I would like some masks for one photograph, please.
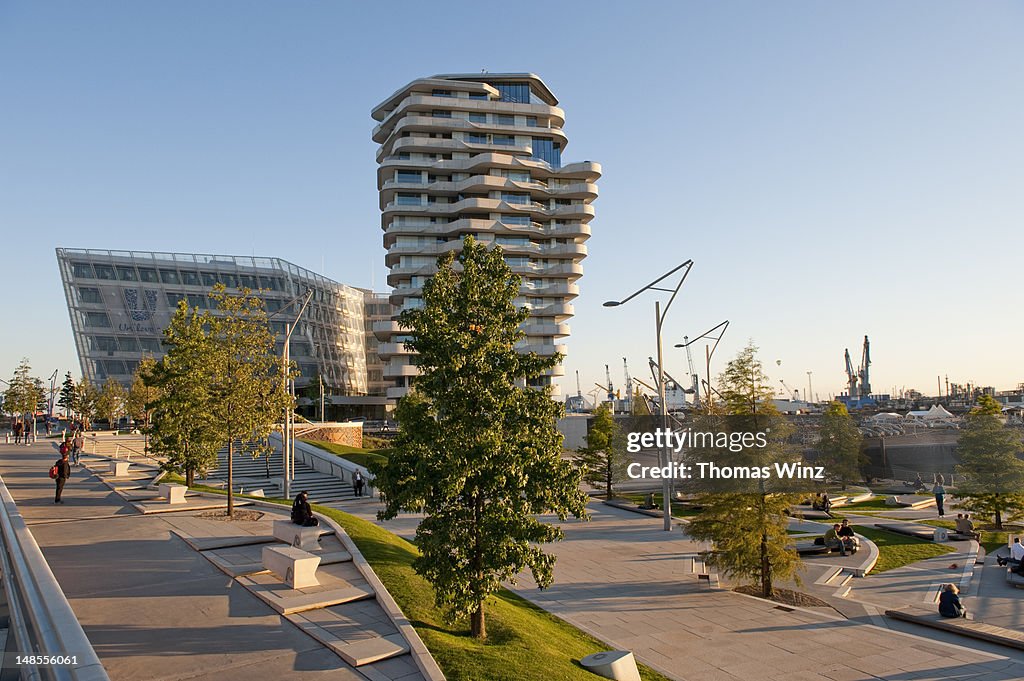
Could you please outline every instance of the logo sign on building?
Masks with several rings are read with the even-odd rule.
[[[125,308],[132,323],[119,325],[119,331],[129,331],[140,333],[154,334],[160,331],[151,323],[157,307],[158,292],[152,289],[124,288],[123,293]]]

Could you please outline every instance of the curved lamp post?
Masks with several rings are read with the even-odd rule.
[[[649,290],[671,293],[663,311],[659,301],[655,300],[659,407],[659,414],[663,433],[668,427],[668,413],[666,399],[662,336],[663,323],[669,309],[694,264],[692,260],[687,260],[632,294],[619,301],[608,301],[602,304],[606,307],[615,307],[625,304],[642,293]],[[671,531],[671,494],[670,479],[666,477],[662,481],[664,531]],[[672,289],[658,286],[661,282],[680,271],[683,270],[678,282]],[[659,453],[660,465],[665,468],[670,462],[667,441]]]

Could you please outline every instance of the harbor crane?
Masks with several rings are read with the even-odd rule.
[[[849,350],[845,350],[845,369],[847,376],[848,392],[850,399],[869,398],[871,394],[871,389],[869,377],[870,355],[870,346],[868,336],[865,334],[862,350],[862,357],[860,366],[854,370]]]
[[[607,390],[607,400],[613,402],[614,402],[615,398],[615,394],[613,385],[611,377],[609,365],[605,365],[606,370]]]
[[[684,344],[686,351],[689,371],[692,379],[693,405],[695,408],[699,408],[700,404],[700,382],[699,375],[695,372],[688,336],[684,336]]]
[[[626,402],[626,414],[632,414],[633,410],[633,380],[629,373],[627,361],[625,357],[623,357],[623,364],[625,379],[625,384],[626,394],[625,398]]]
[[[799,391],[793,389],[784,382],[786,381],[779,379],[783,387],[788,393],[787,397],[791,397],[793,401],[799,401]]]
[[[579,371],[577,369],[576,376],[577,392],[575,396],[569,396],[566,400],[566,409],[572,413],[578,413],[585,410],[586,404],[582,394],[580,383]]]

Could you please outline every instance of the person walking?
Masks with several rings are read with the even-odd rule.
[[[77,431],[72,441],[72,451],[74,464],[80,466],[80,456],[84,446],[84,439],[81,431]]]
[[[54,504],[63,504],[62,493],[66,482],[70,477],[71,473],[71,469],[68,457],[70,456],[67,451],[61,453],[61,458],[55,464],[57,471],[57,475],[55,479],[56,486],[55,499]]]
[[[22,422],[19,420],[15,422],[15,423],[12,429],[14,434],[15,440],[15,444],[21,444],[21,439],[23,427]]]
[[[363,477],[359,471],[356,471],[353,477],[353,484],[356,497],[362,497],[362,493],[364,484],[364,480]]]
[[[944,501],[945,491],[942,483],[944,479],[940,476],[932,490],[936,503],[939,518],[944,517]]]

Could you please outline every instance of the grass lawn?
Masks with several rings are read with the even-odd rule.
[[[841,506],[833,507],[837,510],[854,510],[858,511],[863,510],[891,510],[898,507],[886,505],[886,497],[875,497],[871,499],[855,503],[845,504]]]
[[[385,449],[375,450],[360,448],[323,441],[302,439],[302,441],[336,455],[358,465],[366,467],[371,462],[387,462],[387,455],[389,450]]]
[[[1002,547],[1007,546],[1008,536],[1009,530],[1017,533],[1021,532],[1024,528],[1004,524],[1004,530],[995,530],[993,525],[989,524],[976,523],[976,527],[981,533],[980,545],[985,549],[986,553],[991,553]],[[938,527],[944,527],[950,529],[955,529],[955,521],[943,520],[923,520],[918,522]]]
[[[501,679],[505,681],[593,681],[596,677],[578,665],[578,660],[589,654],[610,649],[607,645],[506,589],[502,589],[486,601],[487,640],[479,643],[468,635],[468,626],[452,626],[445,622],[443,614],[434,604],[432,586],[412,569],[412,562],[419,553],[414,545],[374,524],[336,509],[314,505],[314,510],[332,518],[348,533],[418,633],[449,681],[479,681],[483,679]],[[671,681],[666,677],[640,664],[641,678],[645,681]],[[194,485],[194,489],[225,494],[223,490]],[[285,506],[291,503],[283,499],[265,499]],[[180,476],[168,474],[166,481],[181,481]]]
[[[679,502],[674,502],[672,508],[672,516],[684,518],[698,515],[701,512],[689,506],[684,506]],[[647,494],[641,493],[623,493],[616,496],[626,499],[638,505],[645,504],[647,499]],[[654,504],[656,509],[660,510],[662,506],[662,497],[661,493],[654,493]]]
[[[955,551],[952,547],[923,540],[913,537],[874,528],[862,526],[855,526],[855,531],[875,543],[879,550],[879,558],[873,572],[878,573]]]

